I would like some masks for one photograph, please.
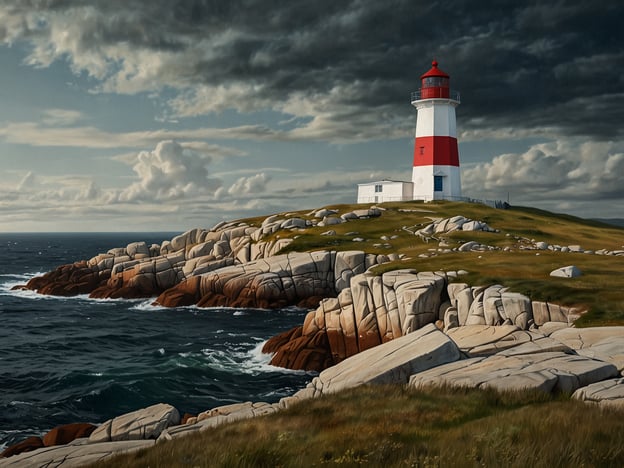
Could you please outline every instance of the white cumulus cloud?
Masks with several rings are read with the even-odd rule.
[[[211,163],[211,158],[205,154],[185,148],[175,141],[169,140],[159,142],[154,151],[144,151],[138,154],[137,160],[133,167],[138,179],[120,193],[119,200],[125,202],[164,200],[170,200],[203,194],[212,194],[220,187],[221,183],[219,179],[211,177],[207,167]]]
[[[272,178],[264,173],[259,173],[252,176],[246,177],[240,177],[237,181],[232,184],[228,190],[228,193],[233,196],[237,196],[255,194],[265,192],[267,184]]]

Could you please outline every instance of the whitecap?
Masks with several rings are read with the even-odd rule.
[[[159,305],[155,305],[154,302],[155,298],[149,298],[151,299],[144,300],[140,300],[141,302],[131,307],[131,310],[148,311],[152,311],[168,309],[166,307]]]
[[[262,353],[262,349],[266,341],[261,340],[254,343],[248,343],[242,346],[237,345],[238,350],[229,349],[225,351],[210,349],[202,349],[202,352],[208,360],[208,365],[213,368],[220,370],[225,370],[234,373],[241,373],[255,376],[262,373],[283,373],[304,375],[309,373],[305,371],[287,369],[271,365],[270,362],[272,355],[268,354]]]
[[[158,352],[160,355],[164,355],[165,354],[165,350],[164,348],[160,348],[159,347]]]
[[[238,310],[233,313],[233,316],[241,316],[246,315],[248,314],[244,311],[242,311]]]
[[[13,400],[8,404],[11,406],[16,406],[20,405],[33,406],[33,403],[24,401],[17,400]]]

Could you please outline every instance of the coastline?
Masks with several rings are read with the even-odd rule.
[[[350,388],[350,384],[327,378],[345,363],[350,372],[363,371],[348,381],[360,385],[367,382],[413,384],[411,376],[426,382],[426,369],[417,367],[422,358],[402,346],[407,361],[386,363],[376,370],[368,362],[359,366],[354,363],[369,350],[378,355],[386,346],[398,346],[403,338],[419,341],[425,338],[418,333],[434,334],[457,352],[450,361],[438,361],[432,369],[456,366],[466,360],[481,358],[481,367],[501,369],[495,360],[523,357],[514,378],[505,384],[526,387],[527,383],[548,391],[580,391],[579,398],[592,400],[596,393],[590,386],[603,381],[621,388],[622,356],[613,352],[624,334],[619,328],[586,329],[585,335],[567,327],[584,314],[582,309],[535,300],[521,294],[498,290],[498,295],[484,286],[467,286],[458,271],[421,273],[396,267],[411,260],[407,255],[396,252],[371,254],[356,250],[281,253],[297,239],[277,237],[279,232],[290,231],[301,237],[306,230],[383,219],[386,210],[373,207],[360,213],[316,216],[318,209],[303,216],[268,217],[257,226],[239,222],[221,224],[209,230],[192,230],[156,247],[135,243],[77,264],[48,277],[46,285],[37,279],[26,286],[30,289],[48,289],[48,293],[103,293],[109,297],[160,293],[157,302],[174,307],[190,303],[207,304],[205,296],[217,297],[217,304],[236,299],[238,306],[249,304],[276,307],[306,303],[314,310],[308,315],[298,338],[312,335],[298,351],[307,349],[308,363],[313,362],[320,374],[307,388],[277,404],[251,403],[230,410],[211,408],[205,418],[179,426],[177,417],[169,417],[155,437],[172,438],[205,426],[263,414],[285,408],[294,402],[322,395],[335,388]],[[480,229],[466,229],[467,235],[479,236],[479,232],[503,235],[486,224],[463,217],[461,224],[456,217],[448,217],[406,232],[423,243],[437,241],[465,225]],[[553,366],[551,359],[558,359],[556,368],[565,368],[567,361],[580,386],[574,387],[560,375],[542,376],[541,380],[525,372],[527,365],[543,373],[536,356],[547,357],[544,365]],[[481,242],[461,242],[447,253],[464,254],[510,251],[489,248]],[[522,242],[515,238],[526,249],[545,254],[541,241]],[[383,249],[397,238],[390,232],[382,236],[377,249]],[[318,332],[322,329],[327,339],[321,348],[329,349],[329,354],[320,357]],[[478,369],[463,368],[458,373],[460,380]],[[281,345],[291,349],[297,345],[290,335]],[[332,323],[329,319],[335,316],[353,318]],[[380,275],[375,269],[386,265],[392,268]],[[488,299],[493,306],[498,315],[488,314]],[[561,255],[586,251],[568,248]],[[356,240],[357,233],[350,236],[350,242],[367,242]],[[320,234],[329,239],[336,235],[325,232]],[[393,333],[382,332],[382,324]],[[393,309],[399,314],[393,322]],[[283,281],[276,287],[276,277]]]

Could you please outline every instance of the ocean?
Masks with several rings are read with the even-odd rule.
[[[148,245],[172,238],[177,233],[93,233],[13,234],[5,233],[0,235],[0,450],[31,435],[41,435],[58,425],[75,422],[101,423],[113,417],[160,402],[172,404],[182,412],[196,413],[224,404],[247,401],[275,402],[305,386],[313,378],[312,374],[281,369],[268,365],[269,357],[260,352],[263,343],[273,335],[301,324],[306,311],[300,309],[266,310],[219,308],[203,309],[192,307],[170,309],[151,306],[151,300],[94,300],[84,296],[69,298],[42,296],[29,291],[11,291],[12,287],[59,265],[90,258],[111,248],[124,246],[133,241],[146,241]]]

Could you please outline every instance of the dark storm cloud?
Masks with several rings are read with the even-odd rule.
[[[109,88],[137,92],[148,85],[140,82],[124,89],[119,80],[123,70],[123,60],[142,60],[142,53],[169,53],[147,81],[152,86],[169,86],[185,92],[194,100],[193,87],[241,86],[248,91],[247,106],[259,108],[268,104],[279,110],[288,100],[307,98],[318,105],[309,112],[320,112],[333,124],[363,114],[400,121],[413,114],[409,101],[410,92],[417,88],[419,75],[428,69],[433,56],[440,61],[440,66],[452,76],[452,86],[462,92],[463,105],[459,109],[463,130],[508,128],[533,129],[553,127],[566,134],[606,139],[622,136],[621,121],[624,116],[624,36],[620,22],[624,14],[624,5],[618,2],[563,1],[551,6],[542,2],[394,1],[362,0],[273,1],[261,0],[118,1],[104,0],[91,2],[14,0],[0,7],[5,23],[0,29],[0,38],[10,41],[25,39],[41,45],[44,41],[59,42],[57,25],[71,17],[73,45],[62,52],[48,52],[53,60],[64,59],[104,80],[115,78]],[[153,66],[147,60],[136,69]],[[81,55],[95,57],[90,60],[81,59]],[[353,88],[359,92],[342,92]]]

